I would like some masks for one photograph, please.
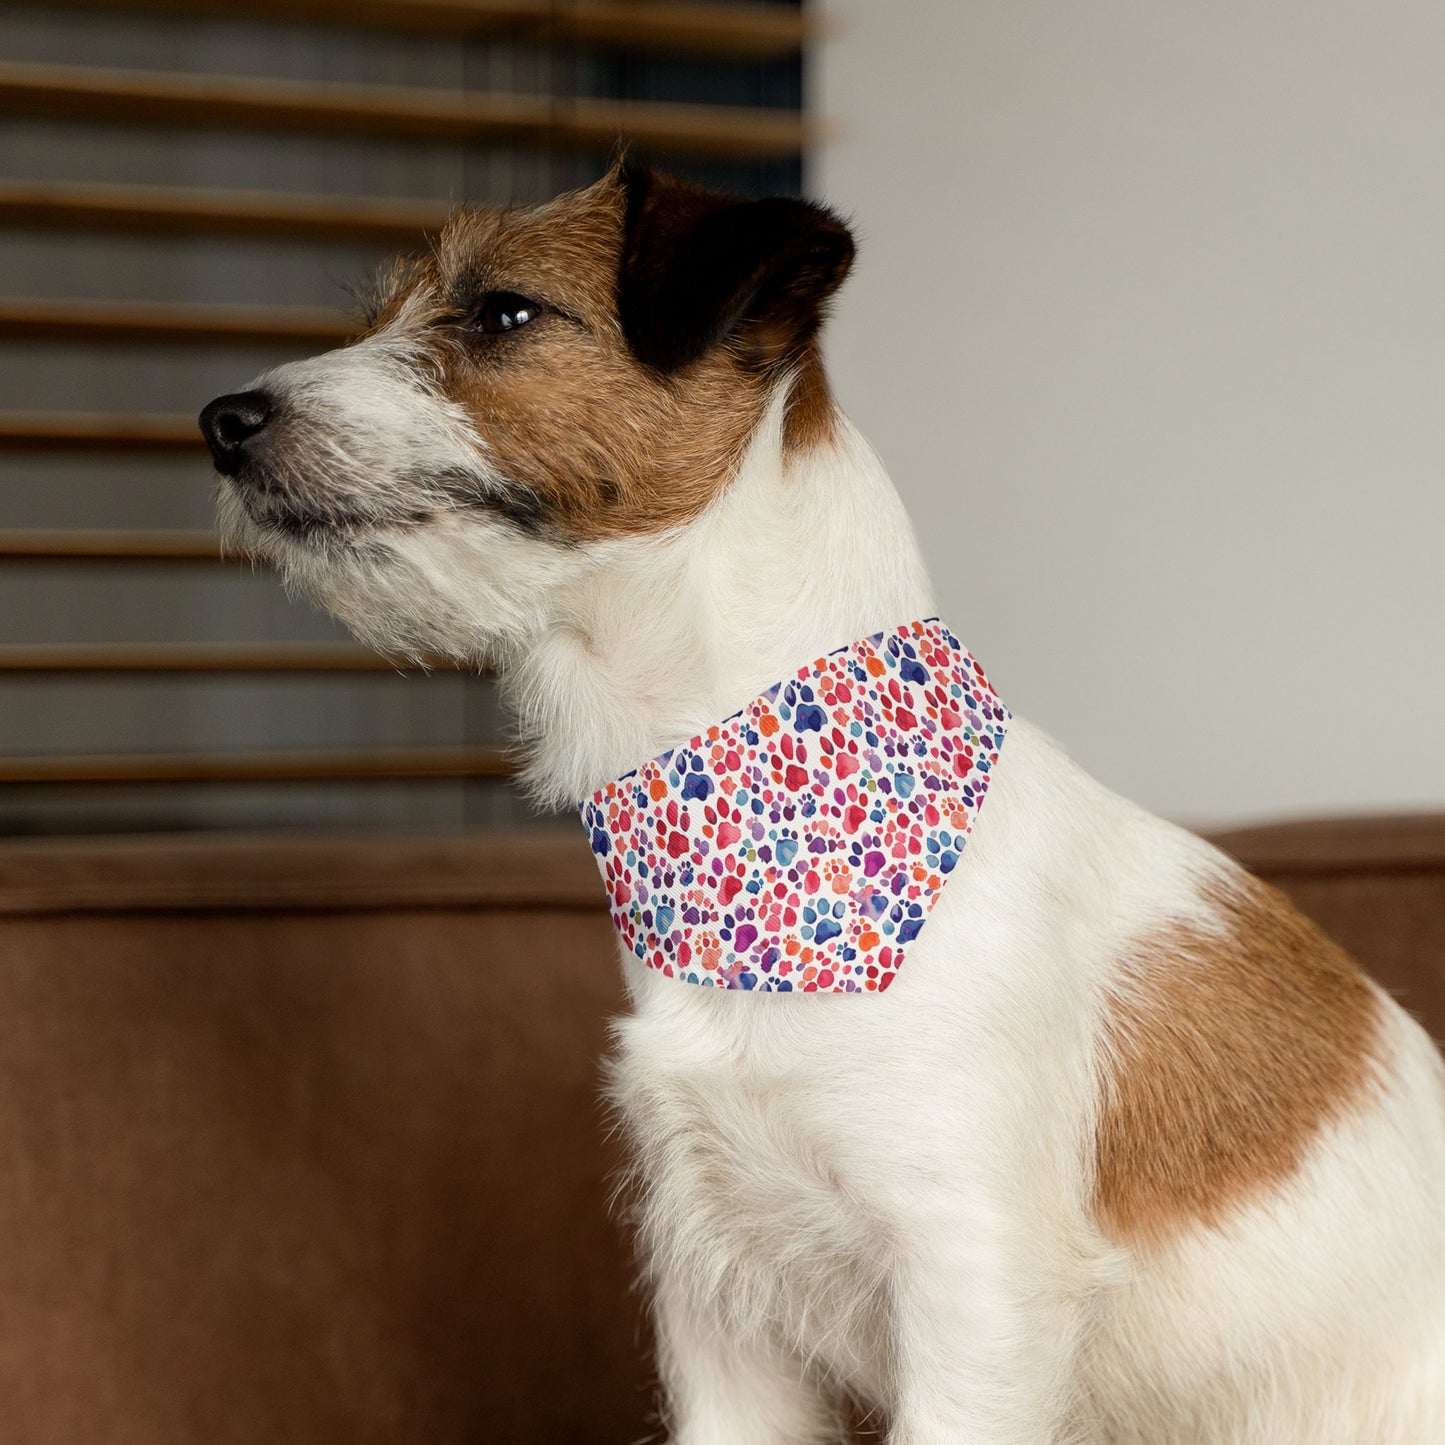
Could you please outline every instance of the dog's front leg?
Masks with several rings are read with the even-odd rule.
[[[1084,1445],[1093,1438],[1078,1418],[1068,1419],[1080,1313],[1076,1294],[1060,1286],[1059,1275],[1025,1231],[1001,1228],[997,1210],[941,1207],[925,1222],[912,1218],[907,1251],[897,1262],[894,1284],[895,1383],[889,1445]]]
[[[840,1439],[839,1419],[800,1359],[760,1335],[727,1321],[715,1305],[690,1298],[681,1281],[660,1280],[653,1303],[669,1445],[833,1445]]]

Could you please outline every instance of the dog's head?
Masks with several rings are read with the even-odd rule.
[[[698,516],[728,483],[780,385],[792,386],[792,431],[802,440],[825,423],[827,400],[813,345],[826,303],[848,270],[854,249],[847,228],[827,210],[793,199],[746,201],[623,163],[592,187],[531,210],[466,210],[455,216],[429,255],[397,265],[380,291],[365,334],[339,350],[265,373],[245,391],[210,402],[200,419],[221,479],[221,522],[232,543],[271,560],[368,639],[392,649],[485,657],[535,621],[534,594],[623,539],[679,528]]]

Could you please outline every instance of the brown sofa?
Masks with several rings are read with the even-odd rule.
[[[9,1445],[237,1445],[507,1442],[624,1445],[654,1431],[646,1342],[621,1233],[604,1208],[615,1157],[596,1096],[608,1017],[622,1002],[598,880],[579,833],[386,840],[219,836],[0,843],[0,1436]],[[1445,817],[1308,823],[1235,832],[1220,841],[1293,895],[1432,1027],[1445,1034]]]

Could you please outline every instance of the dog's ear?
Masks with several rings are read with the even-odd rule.
[[[613,172],[626,197],[624,232],[618,287],[619,317],[628,343],[639,360],[666,374],[692,363],[734,333],[755,360],[769,365],[794,359],[820,326],[827,300],[845,278],[854,254],[854,242],[843,221],[823,207],[785,197],[751,201],[704,189],[624,161]]]

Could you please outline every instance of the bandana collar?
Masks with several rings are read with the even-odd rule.
[[[931,618],[871,636],[802,667],[722,723],[595,792],[579,809],[609,894],[613,920],[624,942],[645,965],[678,980],[714,987],[781,992],[881,992],[890,985],[961,853],[982,803],[1011,717],[973,659],[943,623]]]

